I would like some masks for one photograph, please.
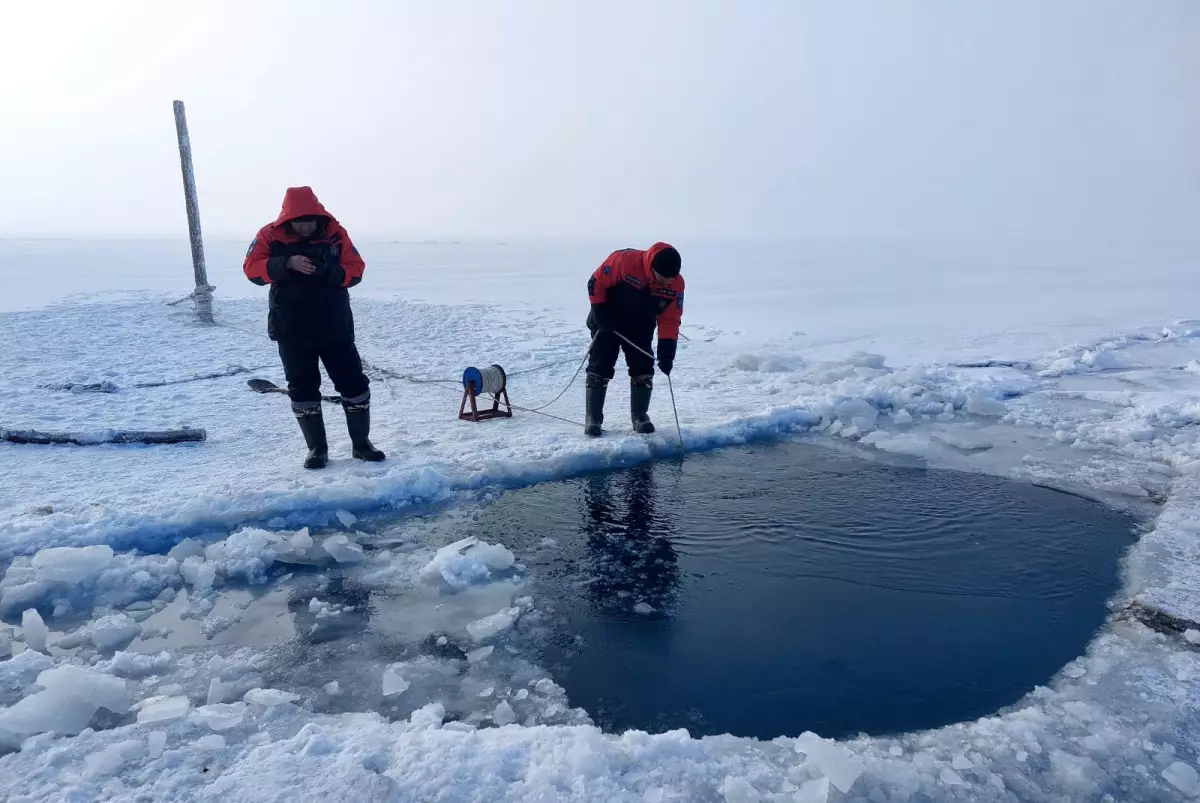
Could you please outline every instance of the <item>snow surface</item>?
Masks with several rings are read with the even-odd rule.
[[[375,439],[390,457],[377,466],[353,462],[337,407],[326,408],[333,462],[325,472],[302,471],[303,445],[282,395],[255,395],[243,384],[251,374],[283,382],[265,327],[265,294],[237,274],[244,244],[209,247],[218,326],[195,324],[186,305],[165,306],[187,292],[187,244],[0,244],[0,297],[12,312],[0,314],[2,427],[85,431],[204,426],[208,442],[181,446],[0,446],[0,775],[7,800],[590,800],[600,801],[1187,800],[1199,795],[1200,557],[1200,329],[1194,259],[1104,255],[1082,268],[886,251],[681,246],[690,295],[673,384],[686,448],[695,451],[796,434],[878,459],[1007,475],[1094,497],[1147,515],[1150,524],[1127,558],[1112,618],[1083,655],[1017,705],[979,720],[925,732],[831,742],[801,728],[769,742],[723,736],[694,739],[687,732],[603,734],[521,650],[513,634],[538,625],[538,600],[523,595],[520,559],[495,538],[453,541],[444,532],[380,543],[369,516],[486,498],[497,490],[677,453],[669,396],[661,377],[651,410],[660,432],[647,439],[621,431],[628,390],[613,384],[609,438],[585,441],[578,426],[519,411],[512,420],[473,424],[456,421],[461,369],[496,362],[509,369],[512,402],[528,408],[552,399],[570,379],[584,350],[582,283],[606,245],[363,245],[369,276],[354,298],[361,348],[373,371]],[[340,577],[407,602],[390,624],[403,650],[373,663],[331,650],[323,664],[280,671],[275,629],[254,617],[277,604],[312,645],[355,625],[359,604],[335,591]],[[577,384],[546,411],[579,422],[583,388]],[[745,266],[753,280],[729,287],[728,265]],[[417,385],[394,374],[450,381]],[[18,282],[38,265],[37,288]],[[90,295],[58,299],[59,287]]]

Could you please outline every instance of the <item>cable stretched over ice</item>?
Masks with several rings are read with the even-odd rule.
[[[153,382],[137,383],[129,387],[136,389],[157,388],[227,377],[250,373],[271,367],[275,363],[248,368],[243,366],[232,366],[226,371],[214,372],[176,379]],[[94,383],[55,383],[39,385],[40,389],[78,393],[118,393],[122,389],[119,385],[107,380]]]
[[[360,357],[364,369],[375,372],[386,379],[392,379],[413,384],[433,386],[457,394],[461,391],[461,380],[457,378],[426,378],[397,372]],[[578,367],[570,380],[556,396],[546,403],[532,407],[526,407],[508,403],[511,409],[538,415],[575,426],[583,426],[580,422],[545,412],[546,408],[559,401],[574,384],[586,364],[598,334],[589,341],[586,351],[578,362]],[[528,368],[505,372],[510,377],[528,374],[576,362],[576,357],[541,364]],[[667,377],[681,451],[684,445],[671,379]],[[656,355],[642,348],[618,331],[611,330],[632,348],[653,360]],[[254,332],[229,323],[220,324],[247,334],[263,336],[261,332]]]

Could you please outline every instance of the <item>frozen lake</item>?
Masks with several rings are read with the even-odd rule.
[[[680,355],[672,376],[686,453],[681,474],[663,460],[651,468],[657,501],[679,492],[688,503],[672,517],[677,586],[615,615],[564,589],[602,574],[604,554],[586,548],[588,482],[608,475],[616,501],[635,467],[679,452],[669,397],[660,384],[650,409],[660,431],[647,439],[616,428],[599,442],[581,438],[582,387],[572,386],[547,412],[477,425],[456,421],[459,391],[387,376],[456,377],[470,364],[505,365],[514,404],[535,408],[562,392],[584,352],[585,277],[615,244],[363,244],[369,272],[353,296],[356,325],[373,384],[373,435],[390,460],[370,467],[353,462],[336,409],[329,409],[330,468],[304,473],[300,438],[283,396],[251,393],[249,375],[282,381],[274,346],[264,337],[266,294],[240,277],[245,243],[208,243],[219,325],[200,327],[186,305],[166,306],[191,289],[186,243],[0,242],[0,427],[102,434],[114,428],[204,427],[208,440],[185,447],[0,445],[0,741],[13,799],[210,800],[625,800],[1183,800],[1196,794],[1200,609],[1195,557],[1200,473],[1200,300],[1187,254],[1159,250],[1020,255],[965,248],[680,243],[689,284]],[[785,670],[863,693],[853,705],[822,712],[823,700],[789,692],[811,727],[764,707],[678,714],[695,700],[712,705],[716,670],[662,692],[663,677],[631,665],[618,647],[658,628],[676,635],[650,642],[688,663],[743,656],[776,692]],[[1047,537],[998,553],[931,541],[920,545],[956,571],[870,558],[866,547],[887,548],[895,515],[936,513],[968,530],[970,523],[935,506],[940,493],[1006,533],[1009,513]],[[766,442],[816,438],[889,463],[831,470],[808,459],[792,461],[810,474],[764,474]],[[745,524],[753,537],[736,549],[711,537],[717,513],[758,510],[757,487],[737,489],[753,451],[754,483],[780,482],[799,500]],[[1098,499],[1146,518],[1146,532],[1128,548],[1128,519],[1069,495],[1029,489],[1036,482]],[[1111,516],[1110,537],[1095,547],[1058,552],[1086,523]],[[591,651],[605,646],[629,693],[602,686]],[[959,684],[926,653],[899,663],[875,643],[954,658]],[[804,645],[779,643],[758,630],[786,619]],[[625,421],[628,387],[610,390],[611,421]],[[916,615],[958,617],[959,628],[916,628]],[[831,621],[860,629],[841,645]],[[872,530],[835,514],[874,515]],[[852,611],[846,588],[871,604]],[[507,510],[518,526],[484,520]],[[644,733],[686,720],[689,730]],[[827,663],[810,645],[827,638]],[[738,648],[704,652],[721,638]],[[861,729],[882,735],[829,739]]]

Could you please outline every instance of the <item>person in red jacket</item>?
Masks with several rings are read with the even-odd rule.
[[[672,372],[683,308],[685,283],[681,275],[681,256],[673,246],[658,241],[647,250],[624,249],[613,252],[588,280],[588,292],[591,309],[586,323],[594,338],[587,370],[585,405],[585,434],[594,437],[602,434],[603,410],[608,383],[613,378],[618,353],[623,351],[631,380],[631,415],[634,431],[645,434],[655,432],[648,413],[653,387],[654,357],[650,350],[656,326],[658,331],[658,366],[666,376]]]
[[[328,461],[328,449],[321,405],[321,362],[342,399],[355,459],[380,462],[386,456],[370,442],[370,390],[357,349],[348,289],[360,283],[366,266],[345,229],[321,204],[309,186],[287,189],[278,219],[259,230],[248,251],[242,268],[248,279],[256,285],[269,285],[268,336],[277,343],[294,412],[309,451],[304,468],[323,468]]]

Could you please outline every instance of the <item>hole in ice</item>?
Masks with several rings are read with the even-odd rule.
[[[99,674],[67,678],[80,690],[124,678],[129,696],[108,709],[89,703],[66,710],[38,680],[50,659],[25,660],[0,685],[0,711],[24,699],[20,721],[0,720],[14,738],[66,727],[111,727],[143,718],[189,717],[209,728],[238,726],[264,707],[292,704],[323,712],[375,711],[391,719],[440,719],[462,728],[594,722],[610,730],[687,728],[694,734],[729,733],[770,738],[812,730],[826,736],[898,732],[975,718],[1010,704],[1079,655],[1106,615],[1106,600],[1118,589],[1118,559],[1132,540],[1133,519],[1083,499],[981,475],[897,468],[801,442],[733,449],[485,496],[485,502],[405,517],[330,521],[331,530],[282,531],[245,527],[218,541],[185,540],[162,554],[115,553],[106,548],[47,550],[0,568],[0,649],[18,654],[29,649],[70,658]]]
[[[1106,506],[1033,486],[981,475],[890,466],[802,443],[786,443],[719,452],[514,491],[481,511],[476,531],[500,535],[527,566],[531,594],[545,613],[539,657],[574,704],[610,730],[687,728],[694,734],[730,733],[767,739],[812,730],[824,736],[890,733],[933,727],[983,716],[1015,702],[1079,655],[1108,614],[1106,602],[1119,588],[1119,557],[1133,541],[1135,520]]]

